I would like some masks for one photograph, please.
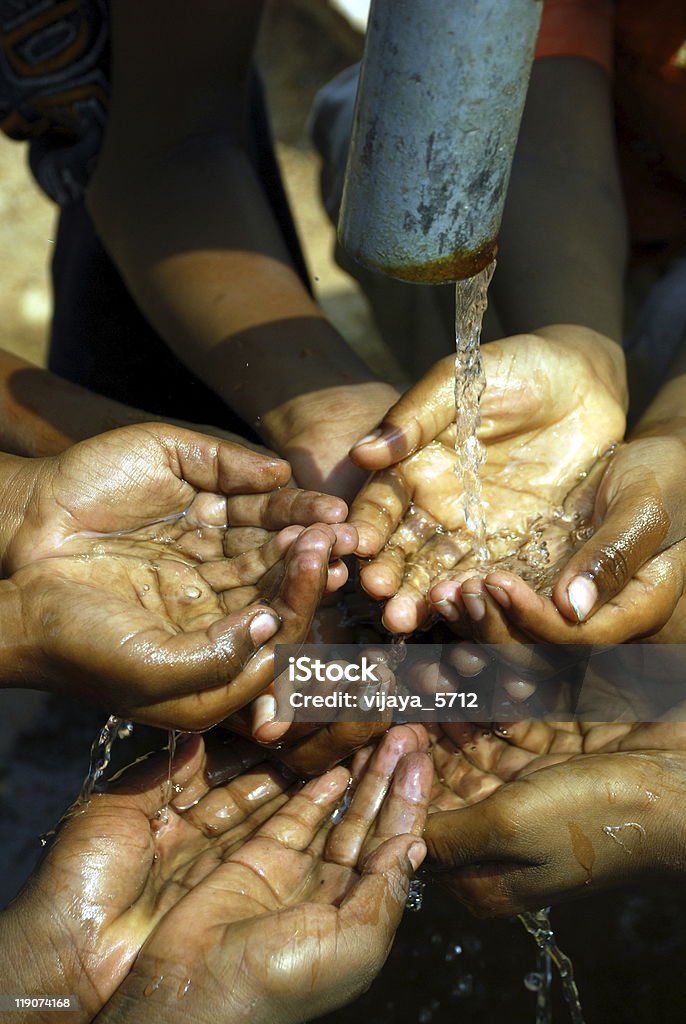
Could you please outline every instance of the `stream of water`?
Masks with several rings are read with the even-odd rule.
[[[562,991],[572,1024],[585,1024],[582,1008],[574,976],[572,963],[568,956],[562,952],[557,944],[550,921],[547,909],[519,914],[519,919],[536,944],[538,952],[536,984],[532,975],[528,975],[525,984],[537,993],[536,1024],[552,1024],[552,979],[551,962],[556,967],[562,986]]]
[[[485,450],[477,435],[479,423],[479,403],[486,384],[479,344],[484,314],[487,306],[487,292],[495,267],[495,261],[474,277],[456,282],[455,321],[455,399],[456,417],[455,450],[457,458],[456,473],[462,485],[466,526],[474,538],[474,548],[478,563],[486,561],[488,557],[485,519],[482,500],[482,489],[479,471],[486,457]]]

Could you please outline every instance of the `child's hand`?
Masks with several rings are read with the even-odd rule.
[[[448,726],[433,748],[437,776],[432,797],[434,811],[427,824],[427,846],[441,881],[478,916],[510,915],[646,877],[677,875],[683,871],[683,845],[675,828],[686,789],[686,725],[583,726],[528,722],[491,731],[477,726]]]
[[[579,480],[612,443],[621,439],[624,431],[624,372],[618,347],[593,331],[564,325],[486,345],[482,354],[488,383],[482,400],[480,438],[488,450],[482,473],[487,532],[494,559],[517,557],[530,538],[532,526],[554,529],[556,513]],[[473,564],[473,537],[465,529],[461,489],[455,475],[454,432],[454,360],[450,358],[439,362],[424,380],[410,390],[385,417],[379,438],[357,445],[350,455],[360,466],[377,471],[352,505],[351,520],[361,537],[358,553],[373,560],[360,571],[363,585],[375,598],[390,598],[384,610],[384,624],[393,631],[410,632],[420,626],[438,602],[446,599],[440,581]]]
[[[68,693],[130,719],[164,727],[191,730],[207,729],[249,702],[274,680],[274,643],[301,643],[308,633],[310,621],[327,586],[330,558],[339,541],[332,527],[322,525],[305,528],[289,548],[275,593],[270,585],[268,603],[255,602],[252,586],[247,589],[249,605],[241,611],[228,611],[223,589],[227,580],[206,580],[202,567],[171,557],[151,557],[143,546],[142,556],[111,554],[45,558],[18,571],[2,586],[4,645],[9,661],[1,669],[8,684]]]
[[[273,679],[273,644],[252,657],[279,629],[279,642],[301,643],[322,595],[344,583],[348,573],[339,558],[355,549],[356,531],[345,524],[302,527],[322,517],[336,523],[345,517],[346,507],[339,499],[280,486],[290,478],[288,463],[177,428],[153,425],[127,428],[81,443],[54,460],[18,461],[20,482],[26,483],[25,514],[8,538],[4,565],[14,574],[3,586],[5,642],[12,663],[2,669],[6,682],[72,693],[137,720],[189,729],[207,728],[249,701]]]
[[[336,497],[286,487],[291,477],[289,464],[274,456],[259,454],[241,445],[164,424],[155,423],[121,428],[82,442],[50,460],[12,460],[5,485],[7,505],[1,555],[6,575],[40,558],[89,553],[96,544],[142,545],[157,551],[171,544],[201,561],[236,554],[268,538],[261,532],[256,539],[252,531],[275,531],[294,524],[305,526],[316,522],[343,523],[347,513],[346,504]]]
[[[348,1002],[367,987],[384,962],[404,908],[409,881],[426,853],[422,836],[433,772],[417,730],[402,727],[392,730],[377,748],[358,755],[350,810],[336,826],[331,815],[348,789],[350,774],[342,767],[288,793],[286,780],[273,768],[260,764],[245,770],[254,752],[230,745],[208,756],[201,738],[193,738],[180,748],[174,763],[171,799],[166,782],[167,761],[164,755],[128,771],[114,787],[68,817],[28,888],[1,918],[9,956],[29,941],[33,959],[40,953],[40,990],[53,991],[56,985],[81,997],[82,1013],[74,1019],[89,1022],[112,996],[98,1020],[227,1020],[245,1014],[250,1021],[303,1021]]]

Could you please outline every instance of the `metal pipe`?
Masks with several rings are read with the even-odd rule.
[[[372,0],[339,224],[339,241],[356,261],[401,279],[421,283],[441,283],[473,276],[494,259],[506,191],[525,99],[543,0]]]

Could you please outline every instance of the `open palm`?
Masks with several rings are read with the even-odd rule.
[[[567,520],[559,518],[566,499],[599,459],[624,433],[624,400],[614,352],[603,348],[598,336],[579,330],[579,339],[566,335],[563,343],[552,334],[522,335],[488,345],[483,354],[487,385],[482,399],[479,435],[488,456],[481,470],[489,563],[539,575],[570,553],[570,535],[579,524],[579,508],[567,506]],[[396,632],[410,632],[422,623],[442,596],[437,584],[474,567],[474,538],[465,527],[462,491],[455,474],[454,431],[454,369],[452,359],[443,360],[390,411],[382,425],[380,438],[356,446],[351,457],[367,468],[377,471],[352,505],[351,520],[360,535],[359,553],[372,559],[360,572],[366,591],[380,599],[389,599],[384,611],[385,626]]]

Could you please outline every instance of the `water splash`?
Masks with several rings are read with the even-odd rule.
[[[456,473],[462,485],[465,517],[467,528],[474,538],[477,561],[482,562],[488,559],[485,518],[482,501],[482,490],[479,470],[486,457],[485,449],[477,437],[479,422],[479,404],[486,383],[479,345],[483,318],[487,303],[487,292],[495,267],[495,261],[477,275],[456,283],[455,322],[456,347],[455,366],[455,396],[456,418],[455,449],[457,458]]]
[[[418,912],[422,909],[424,892],[426,883],[419,879],[415,878],[410,881],[406,903],[406,909],[411,912]]]
[[[541,983],[537,991],[536,1024],[552,1024],[552,976],[551,963],[555,965],[561,982],[563,994],[572,1024],[585,1024],[577,987],[574,978],[572,961],[562,952],[557,944],[548,914],[548,908],[519,914],[519,919],[536,943],[538,952],[536,974],[540,976]],[[530,974],[527,979],[533,980]]]
[[[174,730],[168,730],[168,758],[167,775],[163,795],[163,805],[157,813],[155,817],[160,824],[168,824],[169,820],[169,805],[175,793],[175,789],[172,778],[173,768],[173,764],[176,752],[178,739],[181,733]]]
[[[81,789],[77,802],[81,805],[87,805],[90,801],[96,786],[110,763],[112,748],[119,735],[123,725],[129,726],[121,718],[112,715],[107,720],[91,747],[89,770]]]

